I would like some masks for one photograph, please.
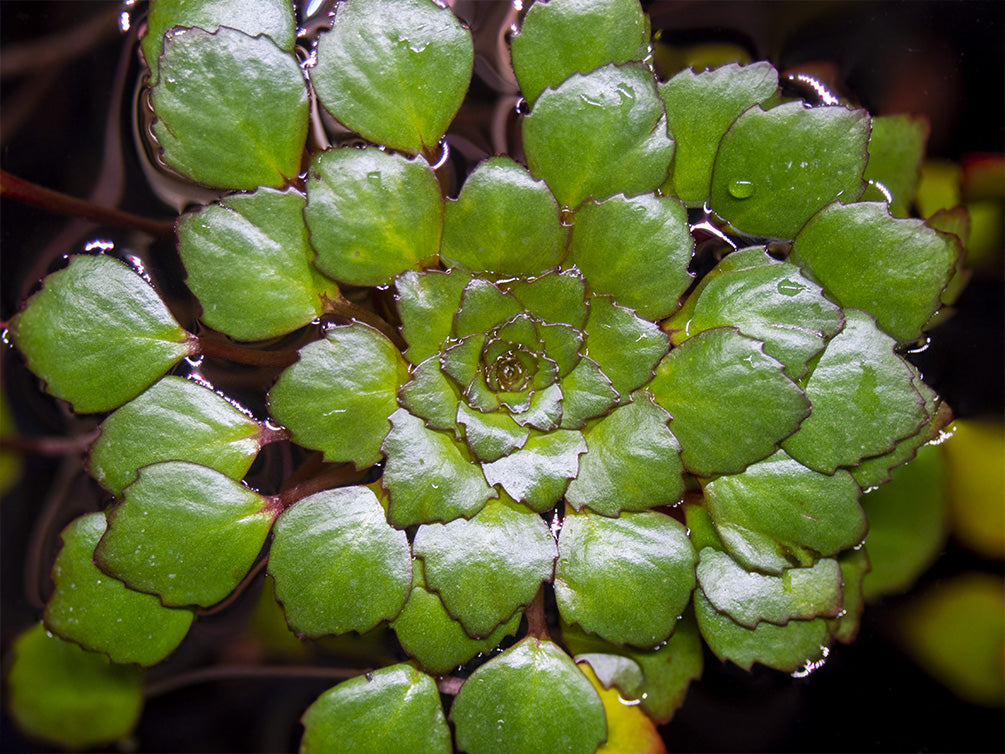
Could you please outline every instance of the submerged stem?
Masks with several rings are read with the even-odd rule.
[[[352,303],[340,295],[337,299],[326,299],[325,306],[325,316],[359,321],[376,329],[393,342],[398,349],[404,351],[408,346],[398,331],[390,324],[376,313]]]
[[[202,355],[219,358],[238,363],[256,366],[276,366],[285,367],[294,363],[297,359],[297,351],[290,349],[271,351],[261,350],[191,334],[189,336],[190,355]]]

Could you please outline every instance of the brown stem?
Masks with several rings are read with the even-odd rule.
[[[10,437],[0,438],[0,451],[14,452],[24,454],[48,456],[58,456],[86,452],[90,446],[101,432],[97,429],[89,433],[68,437],[51,436],[39,437]]]
[[[340,296],[335,299],[327,299],[325,303],[325,315],[336,318],[359,321],[378,330],[394,343],[396,347],[403,351],[407,348],[407,344],[396,329],[380,316],[349,301]]]
[[[285,367],[294,363],[297,359],[297,351],[290,349],[271,351],[256,349],[190,334],[188,342],[190,349],[190,355],[202,355],[219,358],[238,363],[256,366],[276,366]]]
[[[150,699],[184,687],[206,682],[247,678],[274,678],[278,677],[297,678],[314,678],[344,680],[361,675],[370,671],[355,668],[282,665],[266,665],[264,666],[218,666],[183,672],[148,685],[144,690],[145,699]]]
[[[105,207],[40,186],[0,170],[0,195],[24,203],[49,211],[126,229],[140,231],[156,238],[172,238],[174,233],[173,222],[152,220],[119,210]]]
[[[358,470],[351,464],[347,463],[311,478],[270,498],[267,507],[277,512],[281,512],[304,498],[322,491],[357,483],[363,479],[369,473],[369,469]]]
[[[201,617],[215,614],[227,608],[240,597],[248,586],[259,574],[268,562],[267,556],[262,558],[253,566],[242,580],[228,596],[217,604],[207,608],[200,608],[195,611],[196,615]]]
[[[544,586],[543,583],[535,597],[528,606],[525,614],[528,622],[528,634],[540,640],[550,640],[550,635],[548,631],[544,605]]]

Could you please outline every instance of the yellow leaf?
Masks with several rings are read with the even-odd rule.
[[[666,754],[666,750],[656,725],[642,710],[637,702],[623,700],[616,688],[605,689],[599,681],[588,663],[580,663],[579,667],[596,689],[603,703],[607,720],[608,736],[607,742],[597,750],[597,754]]]

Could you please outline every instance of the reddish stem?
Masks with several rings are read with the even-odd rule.
[[[105,207],[40,186],[0,170],[0,195],[18,201],[52,212],[85,219],[130,230],[140,231],[156,238],[172,238],[174,234],[173,222],[153,220],[119,210]]]
[[[325,299],[325,314],[331,317],[359,321],[376,329],[392,341],[398,349],[404,351],[408,346],[398,331],[385,320],[378,315],[351,302],[341,296],[335,299]]]
[[[351,464],[343,464],[329,471],[318,475],[268,498],[267,509],[274,511],[277,515],[302,499],[322,491],[357,483],[363,479],[369,473],[369,469],[358,470]]]
[[[528,634],[540,640],[550,640],[550,635],[548,631],[544,605],[544,586],[543,583],[535,597],[528,606],[525,614],[528,622]]]
[[[190,334],[188,341],[190,349],[189,355],[203,355],[227,360],[233,362],[257,366],[276,366],[285,367],[294,363],[297,359],[297,351],[290,349],[273,351],[261,350],[247,347]]]
[[[0,451],[4,451],[25,454],[48,456],[56,456],[86,452],[100,433],[96,428],[94,431],[85,434],[68,437],[49,436],[39,437],[10,437],[0,438]]]

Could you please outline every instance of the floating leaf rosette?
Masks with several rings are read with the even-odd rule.
[[[220,353],[177,324],[152,287],[113,259],[78,257],[52,276],[11,322],[11,338],[52,392],[84,412],[111,411],[90,454],[90,471],[119,501],[68,528],[46,624],[89,648],[146,664],[170,652],[187,630],[194,606],[211,607],[245,584],[264,554],[289,626],[301,638],[391,630],[410,659],[329,689],[306,713],[303,750],[450,749],[451,734],[437,689],[457,696],[450,714],[456,744],[467,752],[595,750],[608,733],[594,681],[633,700],[655,721],[668,722],[702,667],[702,640],[722,659],[795,671],[856,632],[864,570],[862,488],[883,482],[948,422],[949,411],[900,353],[902,344],[921,335],[958,270],[963,248],[955,236],[901,216],[910,204],[911,182],[899,180],[896,209],[859,200],[870,174],[892,179],[910,172],[909,155],[885,159],[885,125],[872,142],[865,110],[781,101],[777,71],[768,63],[681,72],[661,83],[647,61],[650,23],[636,0],[555,0],[530,6],[512,43],[515,74],[531,107],[522,120],[522,153],[486,156],[464,177],[435,162],[473,74],[472,34],[452,10],[428,0],[343,0],[304,67],[296,63],[293,20],[269,0],[223,24],[225,3],[155,0],[144,52],[153,74],[154,135],[166,163],[191,180],[235,192],[185,214],[177,226],[179,256],[205,325],[236,342],[287,338],[296,346],[277,360],[270,342],[247,345],[267,365],[269,425],[246,415],[209,390],[164,372],[184,356]],[[73,575],[128,609],[135,624],[173,621],[167,634],[138,643],[101,627],[99,610],[73,617]],[[243,480],[262,447],[279,439],[317,453],[269,496]],[[305,136],[310,101],[331,116],[365,143],[350,148]],[[694,225],[729,239],[714,262],[695,257]],[[205,123],[229,120],[242,132],[217,152]],[[232,93],[207,71],[241,69],[252,60],[251,75]],[[102,346],[121,356],[128,380],[107,369]],[[547,633],[552,594],[565,650]],[[321,463],[340,478],[309,475]],[[108,325],[91,343],[92,321]],[[541,713],[558,699],[562,715]]]

